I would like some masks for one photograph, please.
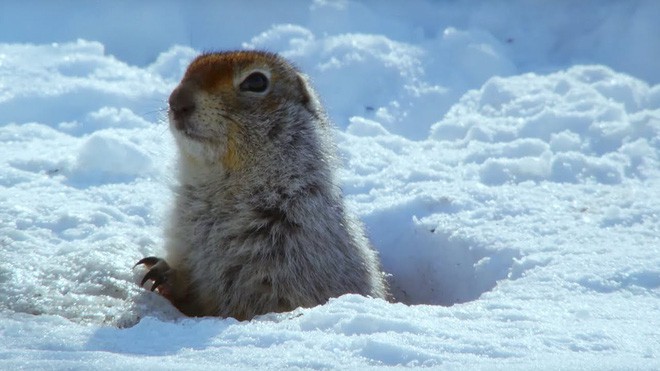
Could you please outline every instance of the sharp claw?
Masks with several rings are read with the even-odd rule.
[[[149,280],[154,280],[155,282],[158,281],[159,275],[155,270],[151,270],[146,273],[141,282],[141,286],[145,286],[143,285]]]
[[[167,284],[170,273],[171,275],[171,270],[166,261],[160,258],[155,257],[151,256],[152,257],[146,257],[137,262],[135,266],[143,264],[149,269],[140,282],[140,286],[143,287],[147,281],[152,280],[153,284],[149,290],[154,291],[159,287]]]
[[[143,264],[149,268],[157,263],[157,262],[161,259],[153,256],[149,257],[146,257],[142,259],[135,264],[133,268],[137,267],[139,265]]]
[[[162,277],[162,275],[154,280],[154,284],[152,285],[151,289],[152,293],[153,291],[167,280]]]

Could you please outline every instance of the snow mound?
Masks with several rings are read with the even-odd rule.
[[[175,83],[143,69],[131,66],[105,54],[104,46],[97,42],[78,40],[78,42],[46,45],[24,45],[0,44],[0,55],[3,55],[0,74],[3,88],[0,97],[0,116],[7,122],[19,122],[32,121],[77,127],[87,113],[100,110],[104,107],[122,107],[141,113],[152,121],[157,117],[158,110],[164,106],[165,98]],[[44,54],[51,57],[43,58]]]
[[[640,198],[649,189],[640,183],[658,176],[660,148],[660,111],[654,99],[657,88],[602,66],[577,66],[545,76],[528,74],[506,78],[493,77],[479,89],[467,92],[432,129],[428,140],[414,141],[392,134],[378,122],[362,117],[352,117],[345,133],[339,135],[340,148],[345,159],[344,188],[355,208],[361,212],[374,243],[379,249],[396,297],[403,302],[450,305],[475,300],[508,279],[517,279],[552,262],[543,254],[536,254],[545,247],[521,244],[520,230],[497,231],[501,224],[521,226],[528,233],[545,235],[576,228],[564,225],[581,213],[580,218],[604,228],[648,225],[658,217],[652,205],[646,211]],[[633,193],[627,198],[610,186],[620,185]],[[484,218],[496,224],[492,228],[483,223]],[[609,199],[607,208],[600,203],[602,198]],[[534,196],[545,201],[538,206]],[[578,227],[574,233],[583,234]]]
[[[641,81],[617,74],[605,67],[579,66],[562,72],[550,75],[545,79],[539,79],[534,75],[523,75],[507,79],[492,78],[480,90],[470,92],[439,122],[433,125],[430,139],[449,142],[451,146],[465,149],[466,156],[460,162],[478,164],[480,180],[486,184],[502,184],[508,182],[539,181],[543,180],[573,183],[591,181],[606,184],[618,184],[625,178],[646,178],[658,165],[658,155],[660,127],[657,120],[657,104],[652,101],[653,89]]]
[[[71,176],[73,181],[96,180],[96,182],[129,182],[140,176],[149,176],[153,170],[152,160],[149,155],[139,146],[114,133],[98,132],[87,138],[80,151],[76,165]]]

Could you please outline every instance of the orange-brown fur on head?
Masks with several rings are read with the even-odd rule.
[[[201,82],[201,87],[210,93],[219,89],[233,89],[233,83],[236,76],[240,71],[253,68],[263,68],[267,66],[269,61],[273,60],[273,56],[267,53],[259,52],[237,52],[233,53],[215,53],[203,54],[192,61],[184,76],[183,81],[194,79]]]
[[[172,112],[172,100],[178,90],[186,90],[195,104],[195,112],[184,118],[178,118],[171,113],[170,119],[176,129],[174,135],[196,139],[203,139],[207,146],[215,145],[210,152],[216,154],[206,156],[218,159],[225,169],[234,170],[244,164],[247,156],[253,154],[254,147],[248,151],[244,151],[247,131],[255,132],[256,125],[283,108],[288,103],[298,101],[304,103],[310,101],[302,79],[297,71],[274,54],[263,52],[244,51],[203,54],[192,61],[179,85],[170,98],[170,112]],[[261,94],[253,94],[239,91],[239,84],[251,73],[256,71],[263,72],[269,79],[268,91]],[[199,143],[185,143],[184,146],[195,146],[192,156],[208,151],[199,149]]]

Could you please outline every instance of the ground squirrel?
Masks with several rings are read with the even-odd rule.
[[[179,149],[178,178],[175,203],[166,236],[166,259],[151,257],[140,260],[136,265],[144,264],[149,270],[142,281],[154,280],[152,290],[156,289],[186,315],[232,317],[243,320],[265,313],[289,311],[299,307],[310,307],[324,303],[330,298],[351,292],[386,299],[386,285],[376,252],[371,248],[360,223],[346,212],[338,182],[331,124],[307,78],[282,57],[272,53],[253,51],[205,53],[192,61],[181,82],[169,98],[169,123]]]

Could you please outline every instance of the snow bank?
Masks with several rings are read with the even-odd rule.
[[[530,3],[523,1],[508,2],[442,3],[425,0],[406,5],[384,2],[363,3],[350,1],[291,1],[285,6],[271,4],[247,7],[240,1],[218,2],[206,0],[193,3],[144,1],[140,4],[122,0],[104,3],[65,2],[54,5],[30,1],[4,4],[0,22],[0,42],[40,43],[68,42],[79,38],[101,42],[89,47],[133,64],[176,80],[185,62],[173,61],[181,64],[169,72],[158,70],[165,62],[155,60],[183,53],[184,61],[195,54],[188,49],[171,45],[185,45],[197,50],[214,50],[258,47],[279,52],[295,61],[313,78],[333,119],[343,128],[349,116],[370,114],[391,131],[415,139],[425,139],[429,125],[438,120],[468,89],[477,89],[493,75],[506,76],[535,71],[554,71],[576,64],[604,64],[654,84],[660,82],[660,73],[655,64],[660,47],[653,37],[658,31],[656,19],[660,16],[660,4],[652,0],[629,3],[620,1],[588,2],[578,5],[567,2]],[[160,81],[145,80],[147,76],[135,80],[130,92],[141,92],[148,88],[160,91]],[[79,61],[65,61],[74,74],[86,72],[84,60],[70,55]],[[68,27],[34,27],[58,20],[65,19]],[[132,107],[142,96],[132,96],[130,101],[122,101],[120,107]],[[111,76],[115,60],[109,59],[102,70]],[[19,114],[23,105],[6,106],[6,113]],[[140,114],[154,109],[152,105],[139,107]]]

